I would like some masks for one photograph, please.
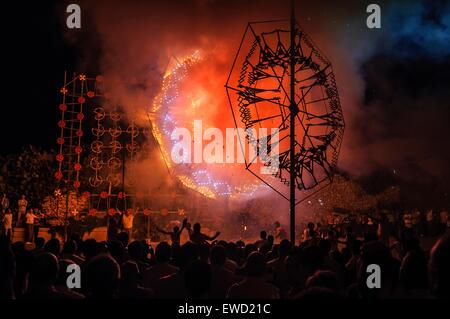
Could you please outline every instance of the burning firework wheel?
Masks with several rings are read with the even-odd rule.
[[[226,100],[219,102],[214,92],[223,92],[223,87],[212,81],[210,77],[205,77],[204,69],[217,66],[210,58],[204,56],[202,52],[197,51],[183,59],[177,59],[174,67],[169,67],[163,79],[161,90],[154,100],[152,108],[148,114],[151,121],[152,133],[159,145],[162,157],[170,172],[183,186],[196,191],[209,198],[232,197],[230,198],[250,197],[258,190],[268,188],[254,177],[242,178],[239,165],[224,163],[207,163],[202,159],[201,163],[190,161],[186,153],[176,155],[172,151],[176,142],[170,137],[176,128],[188,128],[191,132],[195,131],[194,123],[200,120],[205,128],[212,127],[224,126],[223,108],[226,107]],[[234,126],[230,120],[227,127]]]
[[[291,110],[295,115],[295,184],[297,191],[305,193],[324,183],[330,182],[337,162],[344,131],[344,121],[334,74],[330,62],[298,25],[295,29],[295,47],[291,49],[290,40],[291,33],[288,23],[279,23],[267,30],[267,24],[249,23],[226,85],[228,95],[236,126],[246,130],[245,139],[258,156],[264,150],[269,154],[264,164],[274,169],[268,174],[261,174],[255,162],[256,157],[246,159],[246,168],[283,196],[285,189],[281,189],[282,184],[289,185],[290,163],[290,120]],[[294,77],[295,95],[292,99],[296,108],[291,109],[290,85],[292,77],[290,66],[292,53],[295,65]],[[276,129],[275,132],[265,133],[260,128]]]

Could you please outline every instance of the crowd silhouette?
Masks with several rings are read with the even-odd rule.
[[[154,248],[145,241],[130,241],[128,232],[122,232],[109,241],[84,240],[76,233],[62,244],[56,237],[47,241],[40,237],[33,244],[21,242],[11,243],[9,236],[3,235],[0,239],[0,299],[108,299],[113,298],[136,299],[221,299],[225,298],[238,299],[311,299],[406,298],[411,299],[450,298],[450,239],[448,224],[437,233],[431,249],[424,249],[421,244],[422,234],[412,227],[399,227],[382,218],[375,221],[376,227],[367,227],[362,237],[356,236],[350,226],[346,226],[344,235],[336,232],[335,228],[309,223],[304,230],[301,242],[293,244],[288,240],[268,235],[266,231],[261,231],[259,240],[249,243],[218,240],[219,231],[213,236],[203,235],[199,222],[192,226],[184,220],[181,227],[167,233],[173,242],[160,241]],[[367,265],[378,264],[382,272],[380,289],[372,289],[367,286]],[[77,264],[81,270],[81,287],[69,289],[67,285],[67,266]],[[180,231],[188,230],[190,240],[180,244]],[[397,239],[393,244],[392,237]]]

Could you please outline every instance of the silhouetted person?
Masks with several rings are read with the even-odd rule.
[[[267,245],[267,232],[263,230],[263,231],[260,232],[260,238],[255,244],[259,251],[260,249],[260,252],[262,248]]]
[[[61,254],[60,259],[66,259],[70,260],[80,266],[84,263],[84,259],[80,256],[77,253],[77,243],[73,240],[70,239],[65,242],[63,246],[63,249]]]
[[[409,251],[402,261],[400,268],[400,273],[399,277],[400,285],[399,298],[416,299],[431,298],[431,294],[429,292],[427,259],[425,254],[422,250]]]
[[[128,251],[129,259],[137,264],[141,275],[149,266],[149,264],[143,261],[144,254],[144,250],[143,243],[139,241],[132,241],[128,246]]]
[[[227,296],[228,298],[245,299],[275,299],[279,298],[279,290],[274,286],[266,282],[264,278],[266,271],[266,263],[265,258],[260,252],[253,252],[248,256],[245,268],[245,277],[242,281],[231,286]]]
[[[280,241],[287,238],[287,234],[283,227],[281,225],[277,220],[274,224],[275,228],[275,233],[274,237]]]
[[[274,242],[274,236],[272,235],[268,235],[267,239],[269,247],[269,251],[273,246]]]
[[[110,254],[116,261],[119,265],[123,263],[125,260],[125,258],[124,253],[125,255],[124,247],[121,241],[117,240],[116,240],[109,242],[108,246]]]
[[[116,239],[122,243],[123,247],[127,247],[129,243],[129,235],[128,233],[124,231],[125,232],[119,232],[116,237]]]
[[[287,257],[285,261],[286,265],[286,269],[288,277],[288,281],[290,286],[289,297],[292,297],[298,295],[298,293],[304,289],[306,279],[305,278],[305,274],[301,266],[300,258],[300,254],[296,253],[292,253]]]
[[[6,210],[3,216],[1,213],[0,216],[2,216],[1,223],[1,231],[0,233],[4,234],[10,241],[12,238],[12,229],[13,215],[10,209],[6,209]]]
[[[255,244],[250,243],[250,244],[245,245],[244,249],[245,257],[247,258],[251,253],[256,251],[258,250]]]
[[[31,268],[29,276],[29,288],[26,297],[32,299],[73,299],[72,295],[59,291],[55,288],[55,284],[59,271],[59,264],[56,256],[48,252],[44,252],[37,256],[36,256]]]
[[[33,242],[34,238],[34,227],[35,219],[39,217],[38,216],[34,214],[32,209],[31,209],[25,214],[26,228],[26,241],[31,242]],[[19,215],[20,217],[20,212]]]
[[[306,287],[307,289],[313,287],[318,287],[330,289],[333,293],[338,294],[340,289],[338,279],[335,273],[331,271],[325,270],[319,270],[307,279],[306,283]]]
[[[1,204],[1,209],[0,213],[3,213],[7,211],[9,207],[10,202],[7,196],[8,195],[4,193],[2,197]]]
[[[380,219],[380,221],[378,225],[377,234],[379,238],[379,239],[384,245],[389,246],[389,237],[393,232],[393,226],[389,221],[386,215],[387,214],[381,214]]]
[[[375,241],[371,241],[364,244],[361,251],[361,261],[358,273],[358,281],[356,286],[351,286],[349,290],[349,296],[353,298],[369,298],[367,299],[392,298],[395,294],[395,287],[398,276],[399,267],[398,262],[395,262],[390,253],[389,249],[380,242]],[[369,275],[366,268],[372,264],[379,265],[382,270],[381,281],[381,288],[377,289],[370,289],[367,285],[367,278]]]
[[[274,283],[280,290],[281,294],[284,295],[289,290],[288,276],[286,267],[285,260],[289,253],[291,249],[291,244],[289,240],[284,239],[280,243],[278,247],[278,258],[272,260],[267,263],[267,268],[271,274],[270,278],[270,282]]]
[[[157,227],[157,230],[162,233],[170,236],[172,245],[179,245],[181,241],[181,234],[184,229],[185,228],[186,228],[187,223],[187,219],[184,219],[182,223],[182,227],[174,226],[172,231],[166,231],[161,229]]]
[[[433,293],[437,298],[441,298],[446,299],[450,298],[450,234],[446,234],[438,240],[438,241],[433,247],[431,251],[430,261],[429,265],[429,269],[431,288]]]
[[[345,266],[347,274],[347,283],[352,283],[356,281],[357,276],[361,259],[360,253],[361,251],[361,241],[357,240],[356,239],[350,247],[349,247],[351,251],[351,257]]]
[[[323,260],[324,262],[323,254],[322,250],[317,246],[313,245],[309,245],[309,246],[304,247],[302,251],[302,266],[304,269],[308,277],[312,275],[323,266]]]
[[[238,281],[238,277],[234,275],[234,273],[225,268],[225,263],[227,259],[225,246],[217,245],[211,249],[210,256],[212,276],[211,287],[209,297],[213,299],[222,299],[226,297],[228,291],[232,284],[236,283]]]
[[[0,300],[10,300],[15,299],[15,296],[13,283],[16,273],[16,265],[15,258],[13,252],[11,248],[10,242],[7,236],[0,236]]]
[[[87,261],[100,253],[99,248],[99,246],[95,239],[91,238],[86,240],[85,240],[82,245],[82,251],[84,256],[86,260]]]
[[[108,241],[112,241],[117,239],[117,236],[119,232],[120,228],[120,214],[116,214],[112,216],[109,216],[108,219],[107,238]]]
[[[156,259],[156,264],[146,269],[142,274],[142,284],[144,287],[154,289],[158,280],[163,277],[168,276],[174,274],[180,269],[170,264],[169,264],[171,257],[172,253],[172,249],[170,245],[166,242],[160,242],[156,247],[155,255]]]
[[[144,288],[139,285],[139,279],[140,275],[139,271],[138,266],[135,261],[127,261],[121,265],[121,276],[119,293],[119,297],[126,299],[148,299],[152,298],[154,294],[151,289]]]
[[[184,281],[187,294],[187,298],[202,299],[207,298],[211,287],[211,280],[212,274],[210,265],[204,261],[200,260],[195,260],[189,264],[184,272]]]
[[[432,209],[431,209],[427,211],[426,216],[426,234],[431,237],[436,236],[439,230],[439,227],[438,220],[435,215]]]
[[[314,223],[310,222],[307,224],[307,228],[305,230],[304,229],[303,240],[307,241],[308,240],[312,240],[316,238],[317,238],[318,235],[315,229],[315,227]]]
[[[331,251],[331,242],[326,239],[318,238],[317,241],[318,241],[317,246],[321,249],[323,256],[323,270],[329,270],[335,273],[339,281],[339,283],[342,287],[345,283],[345,278],[346,274],[344,265],[341,261],[341,255],[339,251]]]
[[[198,244],[197,247],[199,259],[209,263],[210,250],[211,246],[209,243],[201,243],[203,244]]]
[[[11,246],[12,251],[13,251],[16,263],[16,276],[14,282],[14,288],[15,298],[20,299],[24,294],[28,275],[32,264],[34,259],[32,253],[29,251],[25,250],[25,246],[24,242],[14,242]]]
[[[191,229],[190,227],[187,228],[189,232],[189,236],[191,241],[196,244],[207,243],[208,241],[212,241],[216,239],[220,234],[220,232],[215,232],[217,233],[213,236],[209,236],[203,233],[201,233],[201,226],[199,223],[195,223],[192,230]]]
[[[117,297],[120,277],[120,268],[117,262],[109,254],[102,254],[94,257],[88,262],[86,270],[87,297],[95,299],[108,299]]]
[[[175,273],[171,275],[163,277],[158,280],[156,284],[155,294],[157,298],[166,298],[183,299],[187,297],[187,294],[184,277],[184,272],[189,264],[193,261],[198,259],[198,253],[197,246],[191,242],[186,242],[181,248],[179,260],[179,264],[181,268]]]
[[[35,243],[35,251],[39,251],[42,252],[45,244],[45,239],[42,237],[37,237]]]
[[[227,256],[224,267],[233,273],[237,270],[238,266],[237,261],[238,261],[237,252],[237,247],[235,243],[231,242],[227,243],[225,241],[224,247],[226,248]]]
[[[26,199],[25,195],[23,195],[22,194],[21,199],[18,200],[18,215],[16,225],[16,227],[22,227],[23,217],[26,216],[27,212],[28,201]],[[29,223],[27,219],[26,225],[27,223],[27,229]],[[34,220],[33,218],[33,222],[30,224],[33,224]],[[30,210],[32,215],[32,212],[30,209],[29,214],[30,212]],[[31,216],[28,217],[31,218]]]
[[[57,238],[51,238],[44,246],[44,251],[48,252],[58,257],[60,254],[61,249],[60,242]]]

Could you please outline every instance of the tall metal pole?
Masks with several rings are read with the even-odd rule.
[[[121,217],[121,231],[123,231],[123,216],[125,215],[127,208],[126,203],[125,184],[125,154],[126,148],[125,146],[122,150],[122,187],[123,205],[123,209],[120,219]],[[127,139],[123,138],[123,145],[127,146],[126,145],[126,140]]]
[[[122,152],[122,186],[123,204],[123,210],[124,214],[127,208],[126,205],[125,186],[125,157],[126,147],[123,147]],[[124,138],[123,141],[123,145],[126,146],[126,138]],[[133,135],[133,130],[132,133]]]
[[[295,186],[296,188],[295,181],[295,119],[297,112],[297,106],[295,100],[295,63],[296,65],[295,56],[295,37],[296,33],[295,22],[295,9],[294,0],[291,0],[290,36],[291,34],[290,41],[290,185],[290,237],[291,243],[295,244]]]

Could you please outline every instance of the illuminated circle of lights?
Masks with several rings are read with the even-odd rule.
[[[148,111],[151,119],[151,128],[153,135],[160,146],[161,156],[164,161],[171,172],[184,186],[198,192],[208,198],[217,198],[222,196],[234,198],[247,197],[253,196],[258,190],[267,188],[267,186],[255,179],[248,181],[239,179],[239,182],[227,180],[224,176],[216,176],[214,172],[205,164],[185,163],[187,154],[178,155],[181,157],[173,161],[171,157],[171,151],[174,143],[171,139],[171,134],[175,128],[186,126],[186,122],[179,115],[172,112],[174,106],[178,106],[179,109],[183,108],[177,104],[182,97],[181,87],[185,81],[189,81],[190,70],[202,61],[201,53],[198,50],[183,59],[177,60],[177,64],[166,72],[163,79],[161,89],[153,101],[152,109]],[[206,104],[201,107],[208,107]]]

